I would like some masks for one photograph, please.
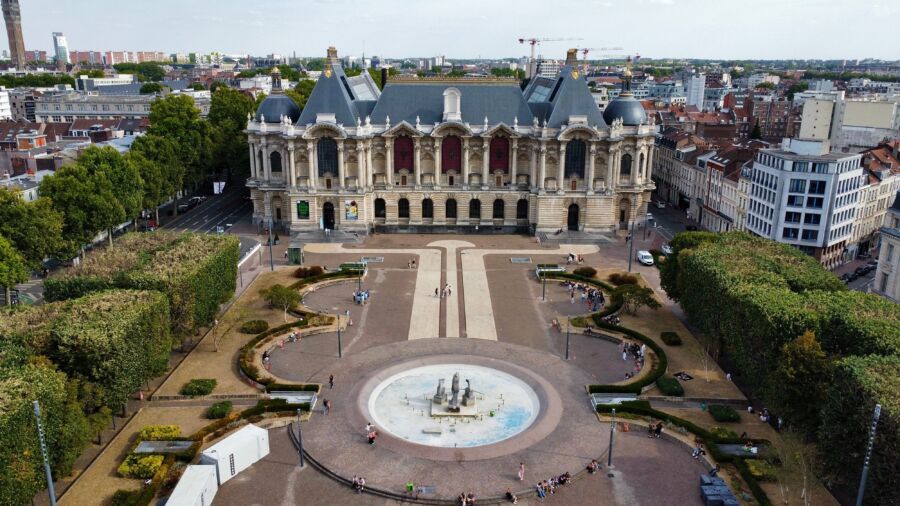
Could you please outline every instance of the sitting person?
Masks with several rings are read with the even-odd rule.
[[[470,506],[474,506],[476,504],[476,500],[474,494],[470,492],[467,495],[466,500],[466,504]]]
[[[587,466],[587,471],[591,474],[595,473],[599,468],[599,465],[596,459],[592,459],[592,460]]]
[[[517,504],[517,497],[512,493],[510,488],[507,488],[507,490],[505,494],[505,498],[510,502],[513,504]]]
[[[751,442],[749,441],[750,440],[746,441],[742,447],[742,450],[746,452],[750,452],[753,446]]]
[[[536,492],[537,496],[541,499],[545,498],[546,494],[543,487],[543,483],[539,482],[536,486]]]

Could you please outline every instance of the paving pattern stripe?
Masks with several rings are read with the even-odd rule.
[[[457,251],[462,248],[471,248],[476,246],[472,243],[464,241],[444,240],[430,243],[426,245],[431,248],[443,248],[446,253],[446,283],[449,283],[451,287],[451,292],[449,296],[444,299],[446,306],[445,337],[461,337],[460,328],[459,305],[459,299],[460,287],[456,285],[458,276],[459,267],[457,259]]]

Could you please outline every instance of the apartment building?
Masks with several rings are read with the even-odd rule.
[[[895,194],[893,203],[886,213],[881,233],[882,238],[878,265],[871,291],[896,302],[900,303],[900,192]]]
[[[885,216],[896,192],[900,189],[900,139],[892,142],[887,142],[863,152],[863,165],[866,177],[865,183],[860,189],[859,210],[853,229],[853,235],[849,252],[852,258],[878,250],[880,243],[880,230],[885,220]]]

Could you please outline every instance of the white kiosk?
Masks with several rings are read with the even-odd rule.
[[[212,503],[218,489],[216,467],[212,465],[188,465],[178,483],[167,501],[165,506],[210,506]]]
[[[237,474],[263,458],[270,453],[268,431],[252,424],[249,424],[202,452],[200,463],[216,466],[218,481],[220,486]]]

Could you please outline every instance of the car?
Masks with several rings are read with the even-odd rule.
[[[851,282],[854,281],[860,277],[860,275],[854,272],[853,273],[849,273],[849,275],[847,281],[847,282]]]
[[[659,200],[655,202],[655,206],[660,209],[664,209],[666,206],[665,202]]]
[[[697,226],[693,225],[687,225],[686,228],[687,231],[696,231],[698,230]]]
[[[196,206],[200,204],[206,200],[206,196],[194,196],[189,199],[188,202],[192,207]]]
[[[652,255],[649,251],[641,250],[637,252],[636,258],[639,262],[644,265],[650,266],[654,265],[654,260]]]
[[[840,278],[842,281],[847,282],[850,280],[851,273],[846,273],[842,275],[841,274]]]
[[[648,212],[647,214],[646,212],[646,219],[647,221],[651,221],[655,219],[654,218],[653,214]]]
[[[674,252],[673,248],[667,243],[666,243],[662,245],[661,250],[662,251],[664,255],[672,255]]]
[[[177,206],[178,212],[183,213],[189,211],[194,206],[192,206],[188,203],[182,203]]]

